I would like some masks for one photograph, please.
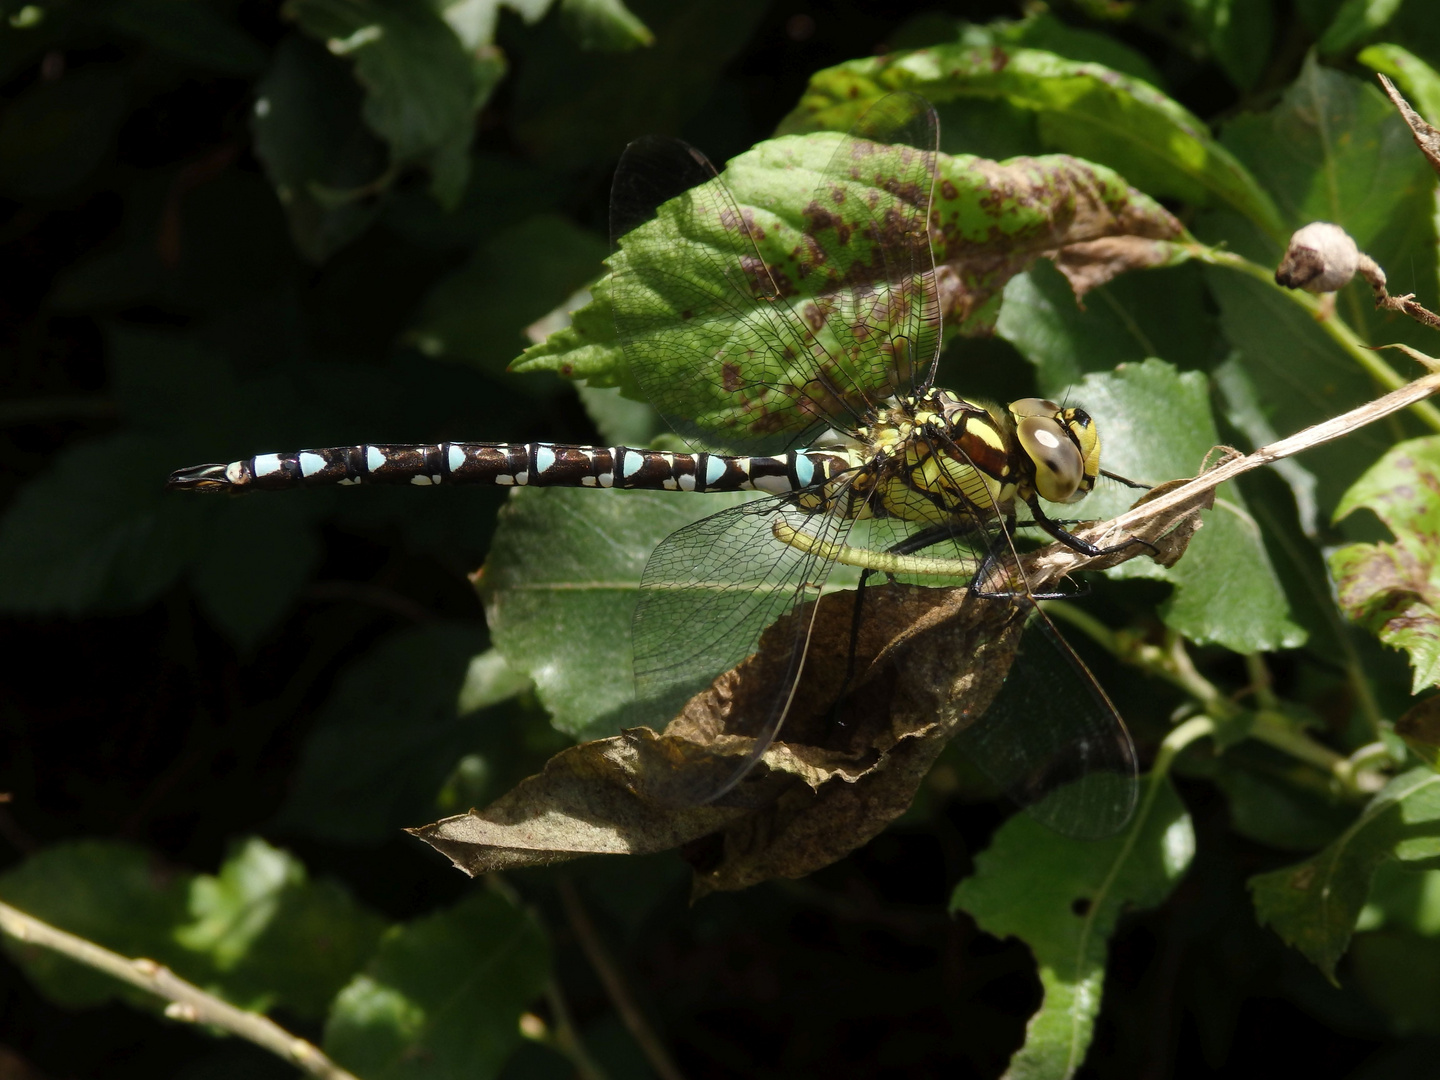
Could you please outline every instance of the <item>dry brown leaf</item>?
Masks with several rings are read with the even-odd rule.
[[[966,588],[932,588],[895,584],[870,588],[850,668],[854,593],[838,592],[797,610],[766,631],[755,656],[715,680],[660,735],[642,727],[566,750],[490,807],[413,830],[471,875],[599,853],[647,853],[679,846],[695,869],[695,894],[741,888],[772,877],[800,877],[827,865],[867,842],[907,809],[928,769],[951,737],[984,715],[1010,668],[1023,630],[1024,610],[972,597]],[[742,782],[717,801],[694,806],[692,792],[712,790],[745,759],[773,701],[773,688],[784,673],[795,620],[814,617],[810,649],[782,734]],[[1046,556],[1053,546],[1023,557],[1032,588],[1044,590],[1076,567]],[[1190,532],[1179,530],[1159,543],[1166,559],[1176,558]],[[1165,519],[1169,527],[1192,518],[1203,499]],[[1122,553],[1095,561],[1103,567],[1128,558]]]
[[[763,636],[758,652],[695,697],[661,735],[642,728],[566,750],[490,807],[412,830],[470,874],[559,861],[590,853],[643,853],[679,846],[695,868],[695,893],[741,888],[770,877],[800,877],[834,861],[868,841],[908,807],[924,775],[947,741],[984,715],[1015,657],[1023,625],[1012,606],[974,599],[968,590],[891,585],[866,591],[866,613],[856,645],[854,673],[839,709],[833,707],[850,651],[853,593],[831,594],[818,603],[810,652],[781,741],[769,747],[751,775],[719,801],[687,807],[679,796],[692,787],[702,790],[746,756],[759,722],[753,701],[769,701],[783,648],[768,648],[772,634],[791,642],[784,619]],[[1428,375],[1377,400],[1245,455],[1230,451],[1198,478],[1160,485],[1115,520],[1076,529],[1077,536],[1102,544],[1132,534],[1150,542],[1155,559],[1168,567],[1180,557],[1222,482],[1373,423],[1440,390],[1440,375]],[[1020,557],[1028,586],[1042,593],[1077,571],[1110,567],[1149,549],[1137,548],[1091,559],[1057,543]],[[809,606],[787,618],[809,618]],[[1413,722],[1429,739],[1430,725]]]

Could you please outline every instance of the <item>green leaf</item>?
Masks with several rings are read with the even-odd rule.
[[[1119,237],[1166,260],[1171,249],[1155,237],[1176,236],[1179,225],[1157,204],[1129,188],[1109,170],[1060,156],[1000,162],[939,154],[934,209],[935,256],[945,280],[942,314],[949,326],[982,332],[995,299],[1009,279],[1042,255],[1102,237]],[[661,365],[669,364],[674,394],[667,410],[725,438],[804,428],[810,417],[764,410],[750,397],[727,393],[696,375],[695,355],[711,355],[774,321],[768,300],[740,297],[724,273],[754,252],[750,237],[726,226],[726,215],[702,212],[704,196],[690,194],[665,204],[655,219],[627,234],[611,263],[614,274],[632,273],[628,306],[675,312],[672,320],[652,320],[649,332],[632,338],[632,348]],[[802,265],[803,238],[816,228],[806,210],[840,139],[834,134],[772,139],[731,161],[723,177],[747,220],[756,223],[756,244],[778,280],[790,283],[789,305],[802,316],[827,286]],[[572,325],[525,352],[512,366],[517,371],[546,370],[635,393],[613,328],[612,286],[607,278],[594,287],[592,303],[574,313]],[[722,313],[717,310],[682,327],[680,315],[701,294],[733,298]],[[1145,262],[1121,256],[1104,266],[1115,274]],[[785,384],[785,360],[770,355],[775,383]],[[841,354],[832,328],[818,335],[836,357]],[[859,257],[859,238],[850,241],[845,257]]]
[[[487,718],[473,710],[518,691],[524,681],[493,668],[472,671],[487,642],[480,627],[440,624],[396,631],[345,671],[302,749],[300,765],[278,818],[279,826],[334,841],[371,843],[432,813],[437,794],[460,758],[475,748]]]
[[[64,193],[81,183],[110,151],[127,109],[127,80],[119,66],[91,65],[64,71],[57,79],[37,81],[8,103],[0,119],[0,189],[20,197],[48,197]]]
[[[138,847],[118,843],[90,841],[56,846],[29,858],[0,879],[0,897],[21,910],[128,957],[151,959],[240,1006],[262,1011],[281,1006],[310,1019],[322,1017],[329,1002],[373,951],[385,923],[358,905],[341,886],[329,881],[309,881],[301,863],[256,839],[239,844],[216,877],[179,872]],[[66,1008],[93,1007],[115,997],[151,1010],[162,1006],[157,998],[53,952],[16,945],[7,938],[7,947],[45,994]]]
[[[431,189],[438,202],[453,209],[465,187],[477,94],[474,65],[452,28],[427,0],[287,0],[283,12],[336,56],[353,59],[355,75],[365,90],[363,115],[368,126],[390,146],[392,169],[418,164],[429,169],[432,175]]]
[[[1333,982],[1335,966],[1347,947],[1370,888],[1372,876],[1387,860],[1424,866],[1440,858],[1440,776],[1427,768],[1417,768],[1396,777],[1375,797],[1347,831],[1313,858],[1287,868],[1256,876],[1250,882],[1258,918],[1306,956]]]
[[[1201,121],[1155,88],[1097,64],[1073,61],[1035,49],[974,48],[959,44],[848,62],[815,74],[798,107],[779,125],[780,133],[816,130],[847,130],[865,108],[887,92],[904,89],[922,94],[938,104],[961,98],[1003,99],[1037,114],[1042,141],[1048,146],[1114,168],[1132,184],[1153,195],[1172,196],[1201,206],[1224,205],[1244,215],[1278,242],[1284,227],[1271,199],[1239,161],[1213,139]]]
[[[319,518],[329,509],[328,502],[274,499],[234,501],[213,508],[177,507],[177,512],[189,511],[204,522],[208,539],[196,550],[188,579],[205,613],[243,650],[251,649],[284,617],[320,560]],[[284,558],[268,560],[254,558],[257,551],[285,552]],[[175,502],[173,493],[165,498]]]
[[[1362,508],[1371,510],[1390,529],[1395,541],[1375,544],[1353,544],[1331,552],[1328,562],[1342,610],[1386,644],[1407,651],[1413,668],[1412,694],[1440,683],[1440,612],[1433,600],[1440,581],[1440,500],[1434,495],[1440,482],[1440,437],[1433,436],[1400,443],[1391,449],[1351,487],[1335,512],[1338,520]]]
[[[1287,601],[1258,529],[1237,487],[1223,484],[1184,556],[1174,567],[1165,568],[1145,559],[1134,559],[1106,573],[1118,579],[1144,578],[1167,581],[1175,586],[1175,593],[1160,609],[1166,624],[1195,643],[1223,645],[1242,654],[1295,647],[1304,642],[1304,631],[1291,620]],[[1113,373],[1088,375],[1074,390],[1074,397],[1096,420],[1107,468],[1133,479],[1153,483],[1196,475],[1207,455],[1220,441],[1210,413],[1208,380],[1198,372],[1181,373],[1159,360],[1148,360],[1138,365],[1124,364]],[[1086,514],[1104,518],[1118,513],[1134,501],[1134,492],[1111,483],[1092,495],[1084,505]]]
[[[487,616],[496,647],[513,669],[530,677],[556,728],[581,740],[616,734],[621,728],[649,722],[658,728],[669,716],[644,718],[635,714],[631,621],[644,564],[663,537],[699,518],[744,501],[744,496],[707,495],[655,492],[518,488],[503,510],[482,581]]]
[[[163,477],[175,467],[176,443],[170,439],[124,434],[73,446],[56,458],[50,469],[25,486],[0,520],[0,559],[11,570],[0,576],[0,609],[38,613],[67,613],[127,610],[152,601],[178,578],[187,562],[200,551],[204,516],[162,492]]]
[[[623,52],[655,44],[655,34],[619,0],[561,0],[560,10],[563,23],[576,42],[584,49],[612,52]]]
[[[322,1019],[331,1000],[371,956],[386,925],[379,916],[362,908],[341,885],[329,880],[310,881],[302,863],[288,853],[255,838],[238,843],[216,876],[198,876],[190,885],[189,920],[175,929],[175,940],[191,951],[206,958],[215,971],[215,984],[230,1001],[263,1013],[279,1006],[310,1020]]]
[[[0,877],[0,899],[33,916],[128,957],[145,957],[169,965],[185,978],[204,978],[206,966],[176,942],[172,930],[185,920],[192,876],[159,865],[154,856],[137,846],[105,841],[82,841],[55,845],[31,856]],[[118,998],[143,1007],[159,1008],[155,998],[50,950],[25,945],[6,935],[3,947],[51,1001],[65,1008],[90,1008]]]
[[[474,50],[493,42],[496,22],[503,6],[519,15],[528,26],[541,18],[553,4],[553,0],[438,0],[435,6],[466,49]]]
[[[122,0],[102,6],[103,16],[116,30],[139,39],[180,59],[206,69],[252,79],[265,69],[266,53],[257,42],[237,26],[223,18],[210,6],[185,0]]]
[[[480,249],[464,265],[435,285],[425,300],[408,338],[425,354],[467,360],[499,375],[526,343],[525,328],[595,277],[609,247],[604,240],[556,215],[542,214],[517,224]]]
[[[1243,89],[1252,89],[1263,73],[1270,56],[1275,26],[1274,12],[1270,0],[1184,0],[1183,6],[1188,14],[1192,28],[1204,38],[1213,57],[1235,84]]]
[[[950,908],[967,911],[984,931],[997,937],[1018,937],[1030,947],[1038,965],[1044,996],[1040,1011],[1030,1019],[1025,1045],[1011,1062],[1007,1077],[1054,1080],[1073,1075],[1083,1062],[1101,1003],[1108,941],[1123,911],[1161,904],[1188,867],[1194,855],[1194,834],[1190,819],[1168,779],[1152,777],[1136,818],[1123,834],[1104,840],[1078,843],[1045,828],[1027,815],[1014,816],[997,832],[990,847],[975,858],[976,872],[956,888]]]
[[[1125,274],[1087,293],[1082,305],[1066,278],[1047,260],[1041,260],[1006,283],[1003,303],[995,326],[996,334],[1016,347],[1038,369],[1041,391],[1056,400],[1064,400],[1070,387],[1087,373],[1108,371],[1121,363],[1160,358],[1182,369],[1203,369],[1223,346],[1204,285],[1202,268],[1193,263],[1170,267],[1163,272]]]
[[[545,985],[549,976],[548,945],[536,919],[496,892],[477,892],[455,907],[388,931],[366,973],[355,978],[336,1000],[326,1025],[323,1049],[346,1067],[370,1080],[483,1080],[495,1076],[520,1041],[519,1016]]]
[[[1363,249],[1395,273],[1401,272],[1397,250],[1415,250],[1406,233],[1428,234],[1416,226],[1428,217],[1433,174],[1414,146],[1410,132],[1378,87],[1326,68],[1311,58],[1277,105],[1266,113],[1241,115],[1224,127],[1222,140],[1275,198],[1287,232],[1316,220],[1340,224]],[[1280,254],[1272,235],[1262,258]],[[1387,191],[1386,199],[1374,199],[1374,191]],[[1363,294],[1367,307],[1373,307],[1367,287]],[[1426,242],[1433,249],[1433,231]]]
[[[1237,385],[1249,385],[1249,397],[1263,407],[1261,418],[1276,435],[1287,436],[1373,398],[1374,382],[1308,313],[1274,285],[1219,268],[1206,267],[1205,278],[1220,309],[1220,320],[1225,336],[1239,352],[1234,359],[1244,377]],[[1300,463],[1317,479],[1312,498],[1327,515],[1359,472],[1364,462],[1383,453],[1391,441],[1372,426],[1359,430],[1343,440],[1308,450]]]
[[[1392,44],[1376,44],[1361,51],[1356,57],[1357,61],[1380,73],[1388,75],[1398,84],[1404,95],[1422,115],[1428,118],[1440,117],[1440,72],[1420,58],[1401,46]]]
[[[1318,49],[1321,54],[1328,55],[1344,52],[1388,23],[1400,8],[1404,0],[1346,0],[1318,42]]]
[[[593,175],[596,162],[613,160],[630,140],[651,131],[676,132],[703,108],[722,115],[734,108],[726,99],[714,97],[717,86],[726,87],[722,72],[751,39],[769,6],[762,0],[691,0],[683,4],[647,4],[644,13],[655,44],[618,58],[612,53],[585,48],[574,36],[569,18],[546,19],[516,44],[516,77],[508,116],[510,133],[529,155],[565,172]]]
[[[1378,88],[1309,62],[1278,104],[1266,113],[1241,117],[1226,126],[1222,138],[1276,196],[1290,230],[1317,219],[1338,223],[1392,275],[1391,291],[1431,294],[1440,286],[1434,256],[1436,240],[1432,202],[1433,177],[1408,130]],[[1373,398],[1375,382],[1303,307],[1269,282],[1211,267],[1206,276],[1221,309],[1221,322],[1275,431],[1286,436]],[[1302,462],[1318,479],[1316,497],[1321,513],[1328,513],[1367,461],[1382,454],[1394,438],[1372,427],[1306,453]],[[1369,288],[1357,281],[1337,294],[1337,310],[1362,339],[1372,342],[1407,341],[1425,348],[1427,331],[1405,318],[1376,312]],[[1264,265],[1278,263],[1280,248],[1231,215],[1216,214],[1198,223],[1197,232],[1223,238],[1227,245]],[[1376,190],[1387,191],[1386,199],[1373,198]]]
[[[1440,1034],[1440,939],[1393,931],[1357,934],[1350,948],[1349,970],[1369,1001],[1386,1017],[1392,1030],[1403,1035]]]
[[[1007,47],[1023,47],[1053,53],[1071,60],[1097,63],[1157,87],[1163,84],[1162,76],[1144,54],[1110,35],[1069,25],[1042,9],[1014,22],[998,20],[982,25],[962,24],[961,43],[969,47],[990,47],[998,44]]]
[[[1440,869],[1420,870],[1401,862],[1384,862],[1376,869],[1366,903],[1357,922],[1357,932],[1389,929],[1408,932],[1419,936],[1440,938]]]
[[[1254,766],[1252,744],[1242,752],[1226,752],[1215,761],[1213,781],[1223,794],[1232,827],[1237,834],[1282,851],[1310,852],[1330,842],[1353,821],[1353,809],[1335,799],[1329,799],[1306,788],[1286,781],[1285,764],[1267,760],[1261,768]]]
[[[359,114],[363,95],[343,63],[301,36],[288,36],[278,45],[269,71],[257,85],[254,112],[255,149],[287,215],[295,245],[309,259],[319,262],[363,233],[376,214],[377,202],[359,196],[386,179],[386,147],[367,127]],[[358,193],[346,199],[344,192]]]

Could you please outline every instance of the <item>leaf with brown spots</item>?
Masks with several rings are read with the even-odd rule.
[[[970,99],[1001,100],[1036,115],[1042,144],[1113,169],[1145,192],[1181,199],[1197,206],[1229,206],[1278,240],[1286,230],[1272,198],[1249,171],[1212,135],[1203,121],[1149,83],[1098,63],[1070,59],[995,36],[988,46],[979,40],[990,29],[974,28],[965,41],[850,61],[814,74],[798,106],[779,124],[780,133],[843,129],[874,99],[899,89],[922,94],[938,105]]]
[[[1414,671],[1412,693],[1440,683],[1440,439],[1434,436],[1402,442],[1390,450],[1349,489],[1336,511],[1337,520],[1363,507],[1374,512],[1393,534],[1393,542],[1348,545],[1329,556],[1329,569],[1336,583],[1340,605],[1346,613],[1390,646],[1408,651]]]
[[[654,317],[631,322],[632,354],[645,358],[643,374],[626,364],[613,327],[615,276],[602,280],[571,326],[523,353],[514,370],[550,370],[605,386],[643,386],[665,414],[682,417],[682,427],[742,440],[801,430],[864,396],[903,384],[903,367],[927,362],[930,338],[915,329],[924,297],[912,285],[880,292],[865,320],[853,317],[858,301],[838,302],[833,277],[816,271],[820,265],[841,266],[846,285],[874,283],[880,259],[871,240],[862,240],[868,212],[858,196],[824,207],[819,200],[838,145],[855,146],[827,133],[772,140],[732,160],[723,178],[752,236],[729,229],[719,186],[667,203],[655,220],[629,234],[611,269],[629,277],[626,306]],[[1186,237],[1177,219],[1108,169],[1062,155],[999,161],[939,154],[929,234],[935,262],[934,297],[943,326],[971,334],[990,331],[1005,283],[1040,257],[1055,258],[1079,295],[1125,271],[1168,265],[1184,257],[1172,242]],[[915,172],[912,150],[903,146],[876,149],[865,181],[850,184],[859,191],[909,190],[901,181]],[[842,370],[828,382],[855,392],[837,402],[819,389],[816,355]],[[784,305],[755,293],[757,249]],[[909,328],[903,355],[897,355],[891,336],[898,323]],[[887,193],[897,206],[915,205]]]

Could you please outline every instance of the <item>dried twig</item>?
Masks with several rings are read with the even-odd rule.
[[[1336,439],[1440,392],[1440,372],[1420,378],[1369,403],[1244,455],[1238,453],[1197,477],[1153,496],[1085,536],[1094,542],[1105,536],[1133,535],[1155,540],[1150,534],[1158,528],[1163,532],[1187,511],[1201,509],[1218,485],[1260,467]],[[1079,570],[1101,568],[1129,557],[1129,552],[1091,559],[1057,543],[1036,554],[1035,567],[1039,580],[1047,580]]]
[[[130,959],[37,919],[9,905],[0,902],[0,931],[18,940],[47,948],[171,1002],[165,1011],[170,1018],[195,1023],[213,1025],[264,1048],[314,1076],[330,1080],[358,1080],[326,1056],[318,1047],[288,1032],[263,1015],[242,1010],[184,980],[164,966],[147,959]]]
[[[604,986],[622,1021],[635,1039],[653,1069],[664,1080],[684,1080],[661,1040],[652,1028],[630,991],[618,967],[601,940],[577,891],[567,876],[559,878],[559,892],[567,917],[581,947]]]

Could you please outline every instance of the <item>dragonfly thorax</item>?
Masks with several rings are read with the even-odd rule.
[[[868,464],[867,474],[857,485],[867,496],[861,516],[890,517],[939,524],[980,517],[1009,516],[1016,498],[1027,503],[1037,494],[1051,502],[1076,502],[1090,492],[1098,474],[1099,440],[1093,421],[1085,412],[1038,398],[1021,399],[1002,409],[975,403],[943,390],[931,389],[917,396],[891,398],[876,409],[850,442],[849,457]]]

